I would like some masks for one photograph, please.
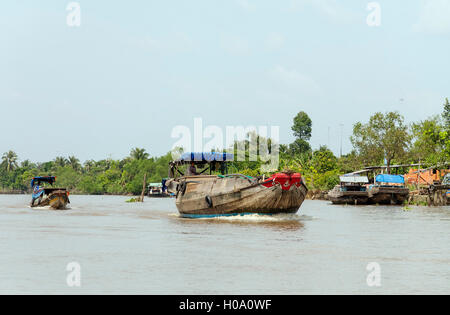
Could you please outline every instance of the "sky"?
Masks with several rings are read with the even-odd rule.
[[[17,152],[20,160],[47,161],[59,156],[75,155],[81,160],[126,157],[133,147],[143,147],[153,156],[160,156],[169,151],[177,139],[171,137],[172,129],[179,124],[193,129],[194,117],[202,118],[203,126],[280,126],[280,143],[291,143],[294,139],[291,129],[293,117],[300,111],[306,111],[313,121],[312,147],[327,145],[339,155],[342,132],[344,154],[351,151],[350,137],[353,124],[359,121],[366,122],[374,112],[399,111],[408,123],[442,113],[445,98],[450,96],[450,0],[375,1],[376,12],[371,1],[353,0],[285,0],[277,1],[259,0],[77,1],[80,8],[80,27],[67,24],[69,1],[4,0],[0,4],[0,154],[9,150]],[[377,13],[380,23],[374,26],[367,23],[368,16]]]

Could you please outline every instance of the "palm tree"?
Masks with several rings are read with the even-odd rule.
[[[84,164],[84,168],[85,172],[88,172],[89,173],[95,165],[95,161],[93,160],[86,160]]]
[[[68,159],[68,164],[76,171],[80,169],[81,165],[79,159],[78,159],[74,156],[70,156]]]
[[[60,167],[64,167],[67,163],[67,159],[63,157],[56,157],[54,161],[55,165]]]
[[[36,165],[34,165],[34,164],[30,162],[31,161],[27,159],[27,160],[22,161],[21,164],[21,168],[28,169],[30,169],[36,167]]]
[[[130,155],[132,159],[139,160],[143,160],[148,159],[149,155],[150,154],[146,153],[146,150],[142,148],[134,148],[133,150],[132,148]]]
[[[7,172],[13,171],[18,165],[17,163],[18,159],[18,158],[17,154],[13,151],[10,151],[3,154],[2,159],[3,163],[6,167]]]

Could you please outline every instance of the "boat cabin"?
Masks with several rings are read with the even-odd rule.
[[[154,194],[158,194],[162,193],[162,183],[150,183],[148,186],[148,194],[150,195]]]
[[[328,193],[328,199],[334,204],[367,204],[369,200],[368,199],[368,195],[366,185],[369,184],[369,180],[367,176],[357,175],[358,173],[345,174],[347,175],[340,176],[340,184]]]
[[[213,175],[214,172],[219,172],[223,175],[228,174],[228,168],[227,163],[233,161],[234,161],[234,155],[229,153],[221,153],[209,152],[197,153],[191,152],[193,153],[185,153],[180,156],[180,158],[169,163],[169,178],[183,177],[188,176],[209,175]],[[182,166],[186,166],[186,171],[181,170]]]
[[[163,182],[155,183],[150,183],[148,186],[148,197],[169,197],[170,195],[165,191],[164,186],[165,180],[161,181]]]
[[[50,186],[54,186],[53,185],[56,181],[56,177],[52,176],[38,176],[40,177],[35,177],[31,180],[30,185],[33,190],[33,193],[32,198],[35,199],[39,198],[42,195],[47,195],[51,193],[52,191],[61,190],[65,190],[64,188],[60,188],[48,187],[49,186],[44,187],[43,184],[50,184]]]
[[[346,175],[340,176],[340,190],[343,191],[347,192],[354,191],[366,191],[366,184],[369,184],[369,180],[367,176],[357,176],[353,175],[349,174],[351,175]]]

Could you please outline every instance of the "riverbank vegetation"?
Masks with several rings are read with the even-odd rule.
[[[305,112],[300,112],[293,120],[292,130],[295,140],[290,144],[280,144],[280,156],[279,171],[290,170],[302,173],[310,189],[327,190],[339,183],[339,175],[357,170],[369,165],[381,165],[408,164],[420,162],[424,165],[439,165],[450,161],[450,104],[447,98],[442,108],[444,113],[407,125],[399,112],[377,113],[371,116],[368,122],[358,122],[354,124],[351,139],[353,150],[348,154],[338,157],[325,145],[313,150],[309,142],[312,134],[313,122]],[[132,194],[137,195],[141,193],[144,176],[147,173],[147,182],[159,182],[168,175],[168,164],[171,159],[171,153],[158,157],[152,157],[143,148],[133,148],[128,157],[120,160],[106,159],[98,161],[89,160],[82,163],[75,156],[57,157],[54,160],[42,163],[35,163],[28,160],[20,160],[14,151],[5,152],[2,156],[0,166],[0,192],[28,191],[31,178],[50,174],[57,177],[57,185],[68,188],[72,193],[89,194]],[[230,166],[230,171],[252,176],[262,175],[260,171],[261,161],[232,162]],[[402,173],[408,169],[400,169]]]

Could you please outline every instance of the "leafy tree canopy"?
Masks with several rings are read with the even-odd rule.
[[[379,112],[370,117],[369,122],[364,124],[359,122],[354,125],[351,141],[358,153],[366,162],[378,165],[385,160],[388,167],[388,172],[391,172],[389,167],[394,159],[400,160],[405,157],[410,143],[411,137],[408,130],[408,126],[404,122],[404,118],[397,112],[389,112],[385,114]]]
[[[294,136],[298,139],[304,140],[305,141],[309,141],[311,137],[312,131],[312,121],[308,115],[305,112],[301,111],[294,118],[293,122],[292,131],[294,132]]]

